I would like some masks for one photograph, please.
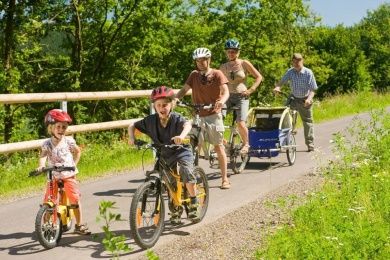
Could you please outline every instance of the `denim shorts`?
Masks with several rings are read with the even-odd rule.
[[[226,106],[228,109],[234,106],[238,106],[240,108],[239,110],[235,110],[234,112],[236,115],[236,122],[245,121],[247,120],[248,113],[249,107],[249,100],[248,98],[237,93],[231,93],[229,98],[227,102],[226,101]]]

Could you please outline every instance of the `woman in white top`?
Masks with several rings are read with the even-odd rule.
[[[220,69],[229,80],[228,85],[230,96],[227,102],[226,101],[227,108],[234,106],[238,106],[241,108],[235,111],[236,115],[236,120],[238,128],[238,131],[244,144],[241,150],[241,153],[248,153],[249,147],[248,129],[246,125],[246,121],[249,108],[249,97],[257,88],[260,84],[263,78],[259,71],[254,67],[250,61],[242,59],[239,59],[240,50],[240,46],[239,42],[233,39],[228,39],[225,44],[225,50],[228,61],[220,66]],[[255,80],[249,89],[246,82],[248,76],[253,76]]]

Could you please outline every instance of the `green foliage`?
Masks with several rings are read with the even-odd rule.
[[[158,260],[160,259],[158,255],[156,253],[149,249],[148,251],[147,249],[146,255],[149,260]]]
[[[326,65],[324,70],[317,69],[313,71],[319,74],[319,79],[326,81],[318,82],[321,84],[317,94],[323,97],[325,93],[329,94],[342,93],[353,91],[369,91],[373,87],[371,76],[369,72],[369,64],[362,50],[358,48],[359,40],[358,35],[354,29],[350,28],[345,28],[341,26],[332,29],[328,28],[318,28],[314,31],[310,45],[314,47],[318,54]]]
[[[380,91],[389,91],[390,73],[390,49],[388,44],[390,41],[390,33],[388,29],[390,25],[390,3],[385,3],[376,10],[368,13],[367,17],[363,19],[357,27],[360,35],[360,48],[364,51],[365,55],[369,60],[370,70],[375,88]]]
[[[104,237],[102,240],[105,250],[111,252],[111,253],[115,259],[119,259],[120,254],[123,252],[128,252],[132,250],[125,242],[127,238],[123,235],[117,235],[110,230],[110,226],[113,222],[118,221],[125,221],[121,218],[121,214],[117,214],[112,212],[112,210],[117,208],[115,206],[116,202],[110,201],[101,201],[99,205],[99,215],[96,219],[98,222],[103,220],[104,224],[101,228],[104,232]]]
[[[388,188],[390,184],[390,152],[388,148],[390,144],[390,114],[383,111],[374,111],[371,115],[372,119],[369,123],[356,120],[349,130],[350,138],[339,134],[335,137],[336,151],[340,158],[326,169],[326,182],[322,190],[310,196],[306,205],[299,208],[293,213],[293,226],[285,226],[273,236],[268,239],[267,246],[257,252],[257,259],[337,259],[341,258],[354,259],[386,259],[390,252],[389,244],[390,216],[390,192]]]
[[[4,15],[0,16],[0,28],[1,52],[5,54],[0,57],[0,89],[2,93],[27,93],[81,91],[102,91],[150,89],[163,84],[179,89],[188,75],[195,67],[191,55],[194,49],[201,46],[210,48],[213,52],[212,67],[217,68],[226,60],[223,48],[224,41],[228,38],[237,38],[242,46],[241,57],[250,60],[262,73],[265,81],[251,99],[252,106],[267,101],[272,88],[289,66],[292,52],[302,52],[305,56],[305,64],[314,71],[319,87],[318,96],[323,97],[330,94],[376,89],[382,92],[389,91],[389,69],[390,51],[388,47],[389,37],[389,4],[384,4],[368,14],[358,25],[348,28],[340,26],[335,28],[317,27],[320,18],[311,13],[307,1],[297,0],[258,0],[210,1],[112,0],[108,1],[25,1],[17,2],[13,11],[5,4]],[[48,108],[59,107],[57,103],[40,104],[12,105],[5,110],[0,109],[0,128],[4,134],[2,141],[22,141],[44,136],[45,132],[40,122]],[[91,123],[138,117],[148,112],[147,99],[137,100],[122,100],[77,102],[70,102],[68,108],[77,123]],[[11,30],[7,31],[7,12],[14,12]]]
[[[82,150],[81,159],[78,167],[80,172],[77,176],[78,180],[83,180],[120,173],[127,172],[141,167],[141,151],[129,147],[125,140],[120,140],[116,141],[107,134],[105,138],[98,139],[94,141],[82,136],[78,136],[77,141]],[[32,152],[14,153],[8,156],[0,155],[0,170],[1,174],[0,183],[0,197],[6,199],[9,197],[32,192],[43,192],[45,180],[44,176],[40,176],[35,178],[27,178],[28,172],[34,169],[38,166],[38,151],[30,151]],[[152,154],[147,154],[145,158],[147,163],[152,162],[153,158]]]

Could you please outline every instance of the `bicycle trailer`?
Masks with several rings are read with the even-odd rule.
[[[287,152],[288,160],[291,166],[295,161],[295,149],[296,151],[295,139],[292,133],[292,118],[290,114],[290,109],[286,107],[254,107],[249,110],[247,124],[249,133],[249,146],[250,144],[249,156],[258,157],[266,157],[271,158],[279,155],[280,152]]]

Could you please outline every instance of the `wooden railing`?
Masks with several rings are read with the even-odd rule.
[[[131,91],[118,91],[96,92],[73,92],[51,93],[14,94],[0,94],[0,104],[15,104],[32,103],[55,102],[62,102],[62,106],[64,106],[64,102],[71,101],[103,100],[116,99],[123,99],[132,98],[147,97],[151,94],[151,90],[133,90]],[[127,120],[123,120],[106,122],[69,126],[67,130],[67,134],[72,134],[84,132],[100,131],[114,129],[124,128],[128,127],[130,123],[140,119],[131,119]],[[0,154],[5,153],[9,153],[21,151],[25,151],[39,148],[45,139],[38,139],[40,140],[35,140],[4,144],[0,144]],[[176,93],[179,90],[175,90]]]

